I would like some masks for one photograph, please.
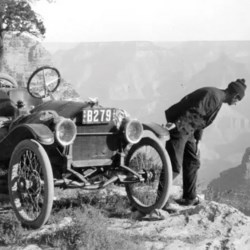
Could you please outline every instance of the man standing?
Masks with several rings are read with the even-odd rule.
[[[197,174],[200,164],[199,143],[201,139],[203,130],[205,128],[211,124],[217,115],[223,103],[227,103],[229,106],[235,104],[243,98],[245,93],[246,87],[244,79],[238,79],[235,81],[230,83],[226,89],[220,89],[213,87],[203,87],[189,94],[165,111],[166,118],[168,122],[174,123],[176,127],[170,131],[170,139],[166,144],[166,148],[169,154],[171,160],[173,171],[173,177],[175,178],[180,172],[182,167],[183,177],[183,194],[182,199],[176,200],[177,203],[181,205],[197,205],[199,202],[196,191]]]

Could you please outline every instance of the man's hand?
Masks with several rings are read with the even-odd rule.
[[[196,140],[196,155],[199,155],[200,153],[200,140]]]
[[[177,126],[175,125],[177,124],[168,122],[165,127],[166,127],[167,130],[171,130],[175,128]]]

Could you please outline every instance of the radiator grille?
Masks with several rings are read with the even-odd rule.
[[[116,130],[109,125],[94,125],[90,126],[77,126],[77,136],[74,142],[73,147],[73,160],[76,161],[84,160],[105,159],[110,159],[114,154],[117,150],[119,145],[119,136]]]

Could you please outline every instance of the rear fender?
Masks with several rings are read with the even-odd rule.
[[[149,131],[153,133],[160,141],[164,142],[170,139],[170,135],[168,130],[162,126],[156,123],[150,122],[152,123],[147,123],[143,124],[143,127],[144,131]]]

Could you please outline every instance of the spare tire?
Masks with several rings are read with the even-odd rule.
[[[0,88],[14,88],[18,87],[18,84],[16,80],[12,77],[5,73],[0,73]]]

